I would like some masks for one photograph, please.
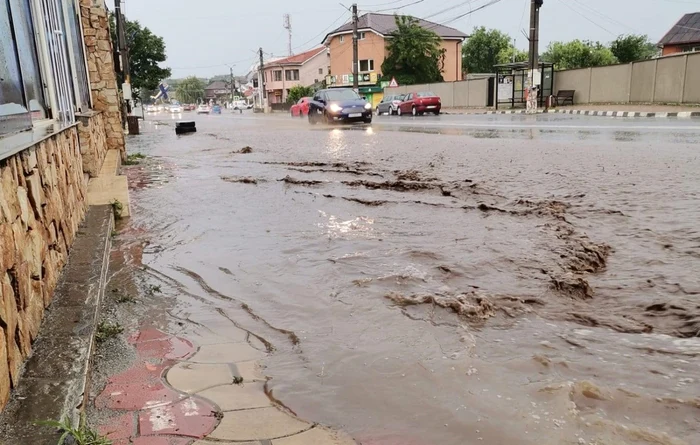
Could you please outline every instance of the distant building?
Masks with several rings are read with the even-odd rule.
[[[658,46],[662,48],[662,56],[678,53],[700,51],[700,12],[685,14],[658,43]]]
[[[284,103],[291,87],[299,85],[310,86],[317,84],[325,78],[329,71],[329,59],[327,47],[318,47],[306,52],[284,58],[275,59],[264,62],[265,86],[269,103]]]
[[[222,81],[215,81],[206,86],[204,90],[205,94],[205,100],[207,101],[211,100],[216,101],[226,101],[230,100],[231,92],[231,88],[230,83]]]
[[[359,38],[358,42],[359,78],[360,93],[376,104],[382,97],[382,87],[378,84],[378,80],[381,76],[381,67],[387,55],[386,41],[397,28],[394,14],[387,14],[368,13],[359,17],[358,22]],[[326,81],[329,86],[352,86],[353,80],[352,23],[347,23],[326,35],[323,42],[330,50],[330,66],[331,74]],[[445,51],[445,61],[442,73],[445,81],[455,81],[462,80],[462,44],[467,35],[459,30],[425,20],[417,18],[419,25],[434,32],[442,39],[441,46]]]

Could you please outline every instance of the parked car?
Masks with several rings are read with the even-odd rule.
[[[183,111],[183,109],[181,105],[175,104],[176,105],[171,105],[169,109],[170,113],[182,113]]]
[[[318,91],[309,103],[308,119],[311,124],[315,124],[319,122],[329,123],[336,122],[359,122],[372,123],[372,106],[351,88],[332,88]]]
[[[196,111],[198,115],[199,114],[209,114],[211,110],[210,109],[207,105],[203,104],[202,104],[198,106]]]
[[[213,105],[211,108],[211,113],[214,114],[221,114],[222,110],[220,105],[216,104],[218,105]]]
[[[184,111],[194,111],[196,107],[192,104],[187,104],[183,106]]]
[[[149,105],[145,107],[145,112],[150,113],[156,113],[158,110],[156,106],[154,105]]]
[[[393,115],[397,113],[398,107],[402,100],[404,96],[402,95],[391,95],[387,96],[384,96],[381,102],[377,105],[376,112],[377,116],[382,114],[386,114]]]
[[[307,97],[303,97],[296,103],[292,105],[290,109],[290,113],[292,117],[301,117],[308,116],[309,110],[309,103],[311,98]]]
[[[421,115],[427,112],[439,115],[441,108],[441,102],[440,97],[430,92],[414,92],[406,94],[398,107],[398,115],[411,114],[414,116]]]

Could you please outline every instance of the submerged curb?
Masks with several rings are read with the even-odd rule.
[[[635,117],[658,118],[700,118],[700,111],[695,112],[645,112],[623,111],[609,111],[587,110],[575,110],[567,109],[563,110],[555,109],[538,110],[537,114],[560,114],[581,115],[592,116],[615,117]],[[504,110],[500,111],[489,111],[479,114],[487,114],[491,115],[500,114],[526,114],[526,110]],[[453,115],[458,113],[449,113]]]

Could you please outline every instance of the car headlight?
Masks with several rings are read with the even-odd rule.
[[[336,113],[341,112],[343,108],[340,106],[336,104],[331,104],[329,108],[330,108],[330,111]]]
[[[371,109],[372,107],[370,103],[366,103],[364,107],[366,109]]]

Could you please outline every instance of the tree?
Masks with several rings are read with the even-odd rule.
[[[171,70],[167,68],[161,68],[158,64],[166,60],[164,39],[154,34],[146,27],[142,27],[138,21],[130,21],[125,19],[125,36],[129,54],[130,76],[131,86],[135,96],[139,96],[141,88],[149,91],[158,89],[159,83],[171,75]],[[112,42],[117,46],[116,26],[114,14],[110,14],[110,27]],[[123,76],[119,75],[119,85],[124,82]]]
[[[384,61],[381,68],[385,77],[395,77],[400,84],[407,85],[420,83],[443,82],[442,70],[444,67],[445,51],[441,46],[441,38],[434,32],[420,26],[418,21],[413,17],[396,15],[395,20],[397,28],[390,36],[387,45],[387,56]]]
[[[314,87],[297,85],[290,88],[287,97],[287,104],[293,104],[299,101],[301,98],[313,96],[314,92]]]
[[[551,42],[546,51],[542,54],[541,59],[550,62],[554,63],[556,68],[561,70],[581,68],[609,65],[617,63],[617,59],[610,49],[599,42],[583,41],[577,39],[569,42]]]
[[[474,28],[471,36],[467,40],[462,49],[463,67],[468,73],[489,73],[494,72],[494,65],[512,62],[513,56],[516,55],[516,62],[527,61],[527,52],[521,51],[515,48],[512,43],[512,39],[507,34],[495,29],[487,29],[483,27]]]
[[[194,76],[190,76],[178,82],[176,92],[179,101],[185,103],[195,103],[204,97],[204,91],[205,85],[202,80]]]
[[[657,51],[656,45],[648,40],[648,35],[637,35],[632,34],[628,35],[621,35],[610,44],[610,49],[620,63],[629,63],[634,61],[648,59],[655,55]]]

